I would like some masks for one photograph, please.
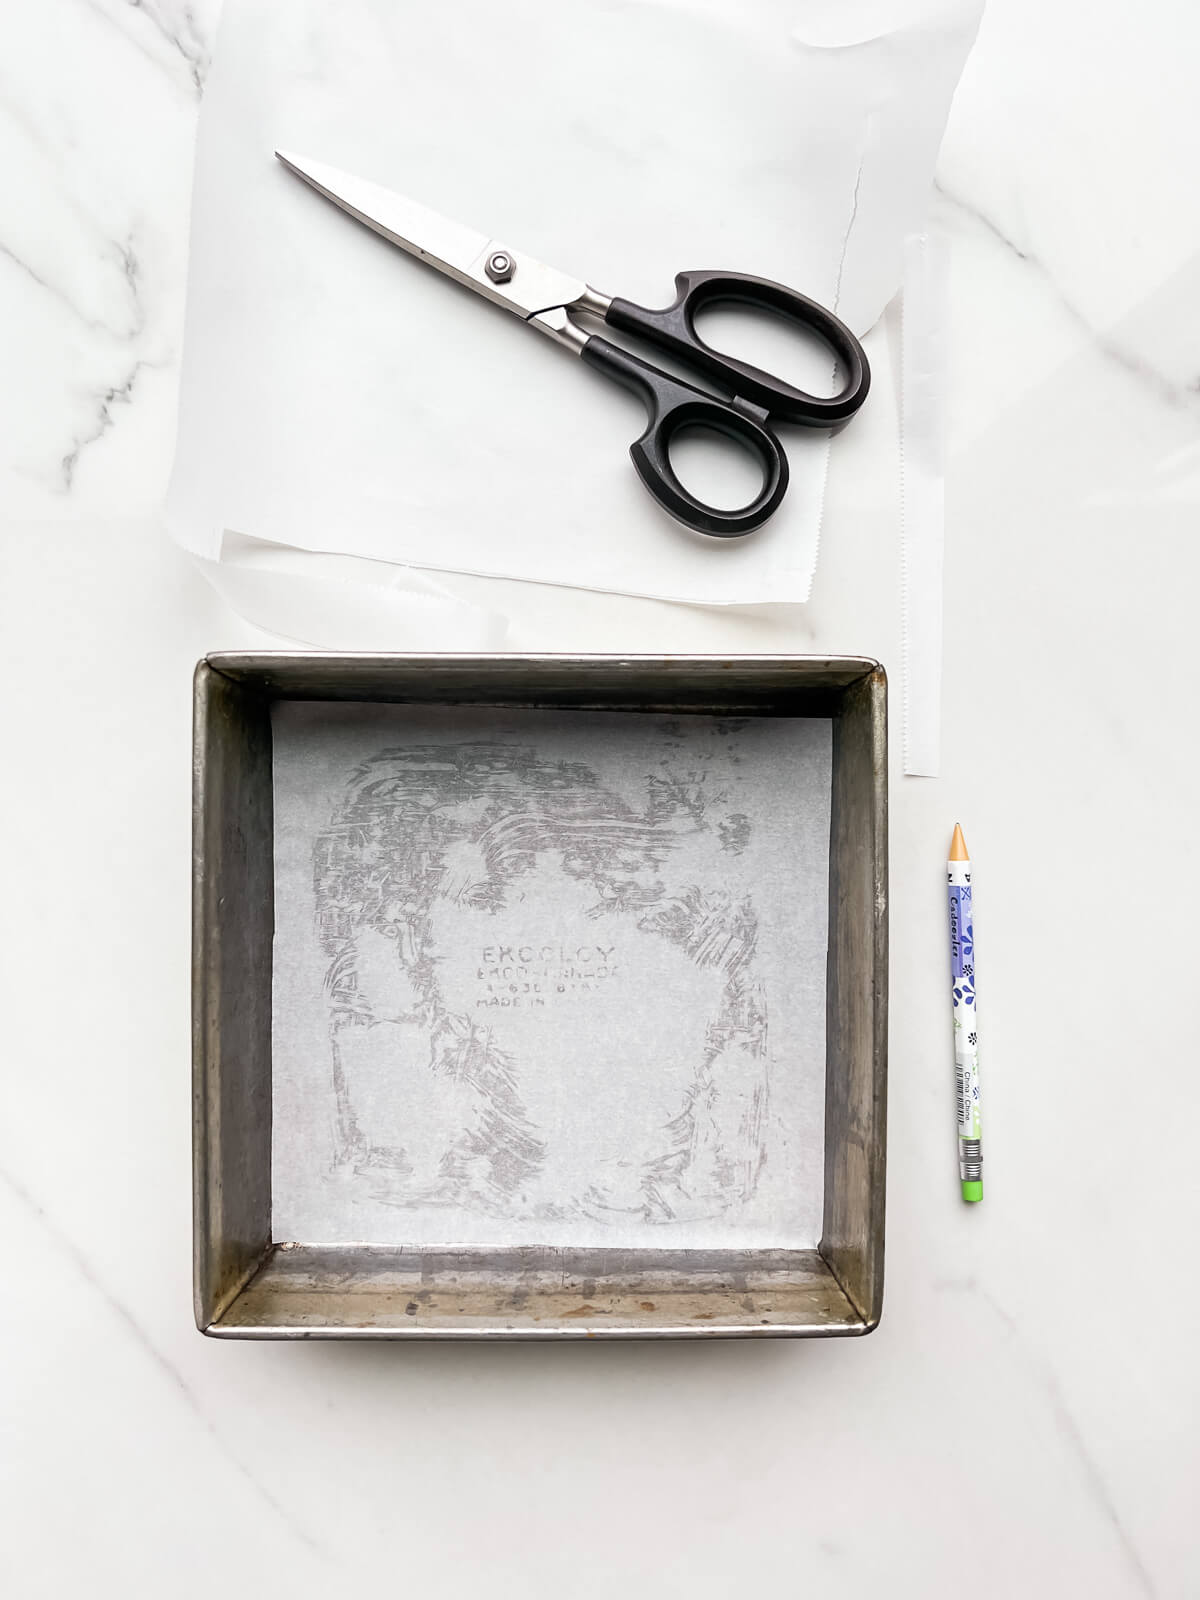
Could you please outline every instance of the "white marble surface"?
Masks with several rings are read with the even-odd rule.
[[[190,145],[216,8],[157,0],[45,0],[6,10],[0,77],[0,258],[6,890],[0,1220],[5,1245],[0,1532],[12,1595],[353,1594],[359,1585],[456,1595],[605,1594],[1196,1595],[1196,1200],[1191,1137],[1200,1109],[1188,994],[1195,990],[1193,652],[1200,480],[1200,215],[1193,196],[1200,120],[1193,82],[1200,24],[1187,4],[992,0],[943,148],[935,216],[954,246],[944,770],[928,781],[894,778],[888,1286],[882,1328],[864,1343],[542,1348],[221,1345],[195,1334],[189,1303],[188,884],[189,667],[203,650],[257,640],[162,535],[185,275]],[[802,613],[715,615],[599,596],[511,595],[515,642],[549,647],[866,649],[897,662],[893,384],[881,380],[870,413],[838,439],[814,600]],[[956,1200],[945,1008],[942,853],[957,816],[977,856],[989,1198],[971,1212]],[[883,327],[870,346],[884,374],[895,328]]]

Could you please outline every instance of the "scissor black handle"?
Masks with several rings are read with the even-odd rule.
[[[694,530],[717,537],[737,537],[757,529],[776,510],[787,488],[789,472],[784,450],[766,424],[766,412],[744,403],[727,403],[668,374],[595,335],[581,349],[582,360],[615,381],[639,394],[647,405],[647,429],[630,448],[630,455],[646,488],[673,517]],[[763,488],[749,505],[731,511],[708,505],[687,491],[670,464],[669,447],[674,436],[688,427],[710,428],[739,442],[753,454],[763,469]]]
[[[859,341],[845,324],[818,303],[779,283],[749,275],[716,271],[683,272],[676,276],[677,297],[670,306],[654,311],[619,298],[612,300],[604,316],[607,323],[621,331],[631,333],[664,350],[717,384],[732,397],[739,397],[786,421],[817,427],[833,427],[853,416],[865,400],[870,384],[869,366]],[[834,397],[815,397],[757,368],[711,348],[697,334],[693,320],[700,309],[720,303],[739,303],[772,312],[814,334],[834,352],[845,384]]]

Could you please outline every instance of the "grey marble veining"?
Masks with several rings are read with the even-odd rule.
[[[953,237],[947,651],[971,672],[948,674],[945,778],[896,783],[888,1308],[878,1334],[851,1348],[414,1350],[217,1347],[194,1334],[188,1305],[186,889],[187,671],[205,648],[261,642],[166,545],[160,518],[174,441],[195,118],[216,39],[216,1],[42,0],[10,9],[0,63],[0,482],[3,643],[13,662],[6,725],[24,781],[6,787],[9,984],[0,1220],[6,1242],[5,1544],[17,1594],[205,1595],[237,1585],[304,1596],[403,1583],[441,1594],[728,1593],[733,1583],[920,1597],[1066,1594],[1187,1596],[1200,1590],[1194,1535],[1197,1293],[1185,1264],[1197,1221],[1191,1187],[1163,1164],[1161,1078],[1184,1127],[1200,1116],[1187,1036],[1165,1004],[1165,956],[1194,940],[1187,898],[1163,894],[1137,839],[1153,822],[1168,829],[1186,882],[1197,870],[1190,805],[1197,774],[1180,687],[1190,677],[1197,565],[1200,219],[1191,190],[1200,141],[1193,77],[1200,32],[1189,7],[992,0],[943,145],[934,220]],[[623,650],[862,648],[896,661],[890,323],[870,337],[879,401],[835,459],[813,603],[801,613],[713,616],[592,596],[514,598],[521,643]],[[987,952],[988,1197],[978,1217],[956,1210],[937,878],[926,873],[958,806],[988,865],[978,932]],[[1073,818],[1071,963],[1076,1031],[1066,1057],[1087,1089],[1066,1112],[1050,1098],[1059,1012],[1031,965],[1030,908],[1045,891],[1045,819]],[[100,695],[114,659],[140,667],[133,689]],[[1152,664],[1150,692],[1125,661]]]
[[[165,0],[51,0],[25,11],[0,64],[0,154],[7,175],[0,208],[0,291],[7,309],[6,370],[0,400],[5,445],[0,465],[5,505],[10,514],[41,516],[150,509],[161,500],[174,434],[173,387],[178,368],[185,282],[189,165],[197,105],[215,34],[219,3],[172,4]],[[166,381],[152,386],[143,381],[151,369]]]

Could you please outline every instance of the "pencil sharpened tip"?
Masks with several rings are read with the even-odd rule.
[[[969,855],[960,825],[956,823],[950,848],[949,859],[953,861],[964,861],[969,859]]]

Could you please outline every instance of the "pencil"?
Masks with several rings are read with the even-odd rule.
[[[983,1199],[978,1026],[976,1010],[975,955],[973,923],[971,863],[961,828],[956,822],[948,862],[953,1014],[960,1182],[963,1200],[975,1204]]]

